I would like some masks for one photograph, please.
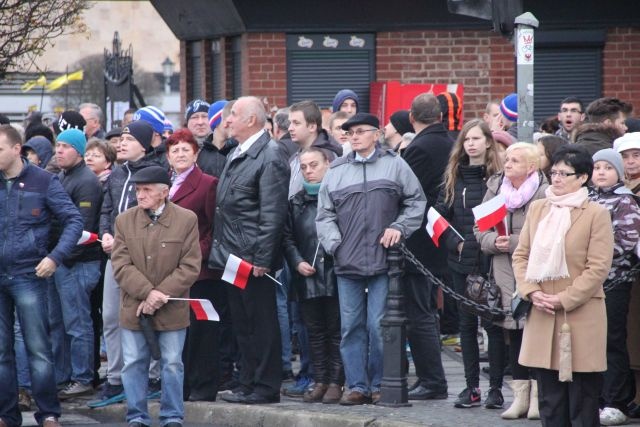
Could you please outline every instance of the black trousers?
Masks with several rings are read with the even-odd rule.
[[[299,302],[301,316],[307,331],[313,368],[314,382],[324,384],[334,384],[343,385],[345,378],[344,370],[340,350],[341,334],[340,311],[338,296],[331,297],[327,296],[303,300]]]
[[[448,335],[459,334],[459,328],[458,309],[456,300],[447,293],[443,293],[443,306],[440,315],[440,333]],[[441,274],[436,274],[437,277],[446,285],[453,288],[453,282],[450,273],[447,271]]]
[[[543,427],[599,427],[599,398],[602,387],[602,373],[598,372],[589,373],[573,372],[573,382],[559,382],[557,370],[535,369],[534,374],[538,382],[539,410]]]
[[[184,396],[196,400],[202,400],[215,401],[221,377],[220,362],[220,323],[211,321],[200,321],[196,319],[194,313],[190,310],[190,325],[188,329],[183,351],[184,375]],[[209,300],[220,315],[220,306],[227,302],[225,285],[221,282],[213,280],[199,280],[190,288],[190,297]]]
[[[523,366],[518,363],[519,354],[522,342],[523,333],[523,329],[518,329],[514,330],[508,330],[510,342],[509,349],[509,361],[512,372],[512,378],[515,380],[526,380],[530,379],[530,375],[529,368]]]
[[[626,412],[626,404],[632,397],[632,381],[630,373],[629,357],[627,347],[627,318],[629,307],[631,283],[621,283],[606,293],[605,301],[607,316],[607,370],[604,374],[601,401],[602,406],[614,407]]]
[[[442,363],[437,313],[437,287],[424,275],[408,273],[403,277],[403,284],[402,289],[404,290],[406,314],[409,320],[408,337],[417,377],[423,387],[436,391],[447,392],[447,383]]]
[[[460,324],[460,336],[465,376],[467,387],[478,387],[480,370],[479,363],[479,350],[477,333],[479,324],[478,321],[478,316],[467,311],[464,307],[459,304],[458,308],[458,312]],[[489,344],[488,352],[490,383],[490,388],[501,388],[503,384],[503,377],[505,361],[505,343],[504,339],[503,328],[489,322],[482,321],[482,325],[487,333]],[[464,294],[466,286],[466,279],[467,275],[453,271],[451,272],[456,292]]]
[[[280,331],[277,314],[275,286],[279,286],[266,277],[255,277],[251,275],[244,290],[232,285],[228,285],[229,306],[232,314],[233,327],[238,345],[240,367],[239,381],[246,391],[252,391],[263,396],[270,396],[279,395],[282,378],[281,345]]]

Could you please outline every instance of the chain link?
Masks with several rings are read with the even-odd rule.
[[[512,315],[511,309],[502,309],[490,307],[472,300],[465,296],[456,292],[456,291],[446,285],[428,270],[402,242],[398,247],[407,260],[417,268],[419,272],[428,277],[431,281],[437,285],[447,294],[464,306],[468,307],[480,313],[485,313],[493,315]],[[640,271],[640,264],[637,264],[625,274],[604,286],[604,292],[607,292],[614,288],[617,284],[628,281]]]
[[[419,272],[426,276],[434,283],[442,289],[442,291],[449,295],[463,306],[470,308],[476,312],[489,314],[495,316],[505,316],[513,314],[510,310],[495,308],[482,304],[470,299],[463,295],[458,293],[454,290],[446,285],[428,270],[402,242],[399,246],[400,251],[403,253],[406,259],[417,268]]]

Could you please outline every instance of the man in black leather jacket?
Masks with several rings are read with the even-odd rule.
[[[267,116],[261,101],[254,97],[241,97],[236,101],[227,120],[230,136],[238,141],[239,146],[229,154],[218,185],[212,249],[209,259],[209,267],[223,270],[231,253],[254,265],[245,290],[229,285],[229,301],[240,354],[240,389],[222,398],[229,402],[249,404],[278,402],[282,374],[280,332],[277,317],[275,289],[276,284],[264,275],[270,271],[275,271],[282,259],[281,246],[284,225],[287,215],[287,193],[289,172],[277,145],[263,129]]]

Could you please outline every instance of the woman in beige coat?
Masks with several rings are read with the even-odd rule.
[[[546,177],[539,169],[539,156],[535,145],[523,142],[519,142],[507,147],[505,154],[504,171],[491,177],[487,183],[487,191],[484,198],[485,202],[500,194],[504,195],[508,211],[507,218],[508,236],[500,236],[494,229],[484,232],[479,232],[476,225],[474,232],[483,253],[492,256],[492,267],[493,275],[501,291],[503,308],[509,308],[515,292],[515,279],[511,259],[518,244],[520,233],[530,206],[533,201],[544,198],[548,183]],[[536,381],[530,381],[529,369],[518,363],[524,320],[517,321],[508,315],[503,321],[496,323],[508,331],[510,344],[509,349],[509,357],[513,380],[511,387],[514,393],[514,400],[508,410],[504,411],[501,416],[506,419],[516,419],[525,415],[530,419],[539,419]]]
[[[551,172],[552,182],[546,193],[547,198],[532,203],[520,235],[519,245],[513,255],[513,267],[519,294],[532,302],[533,306],[525,322],[522,344],[519,360],[519,364],[533,368],[538,382],[539,411],[543,426],[599,426],[599,400],[602,384],[602,372],[606,370],[606,316],[602,284],[607,277],[611,265],[613,250],[613,239],[610,216],[607,210],[598,204],[588,201],[586,185],[593,170],[592,158],[581,146],[569,145],[559,149],[553,156]],[[561,362],[561,329],[565,322],[571,327],[570,367]],[[561,382],[559,376],[561,365],[563,373],[573,374],[573,381]]]

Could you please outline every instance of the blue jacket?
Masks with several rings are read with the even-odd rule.
[[[23,158],[23,169],[17,178],[7,181],[0,172],[0,274],[17,275],[34,272],[35,268],[44,257],[49,257],[59,266],[75,247],[83,229],[83,218],[56,176],[31,164]],[[63,225],[59,241],[50,253],[47,249],[49,241],[52,215]]]

